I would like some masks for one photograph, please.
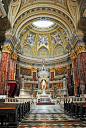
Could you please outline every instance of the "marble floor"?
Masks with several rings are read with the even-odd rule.
[[[86,123],[84,122],[80,122],[80,120],[79,119],[75,119],[68,116],[69,115],[64,114],[64,110],[61,108],[63,108],[62,105],[58,104],[52,105],[40,105],[32,104],[31,107],[30,113],[26,115],[22,121],[19,125],[18,128],[86,128]]]

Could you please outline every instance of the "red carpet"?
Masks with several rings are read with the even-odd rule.
[[[35,105],[54,105],[56,104],[51,102],[49,103],[41,103],[39,102]]]

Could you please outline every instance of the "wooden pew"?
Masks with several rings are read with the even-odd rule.
[[[10,104],[0,103],[0,116],[1,118],[0,119],[2,127],[4,122],[8,122],[10,124],[8,125],[17,126],[19,122],[18,121],[18,105],[14,104]],[[3,116],[4,114],[4,117],[7,116],[7,119],[5,120],[3,119],[2,121]]]
[[[28,112],[29,114],[30,108],[30,102],[25,103],[27,102],[23,103],[15,102],[8,102],[8,104],[17,104],[18,106],[18,120],[21,121],[23,119],[21,118],[25,118],[24,117]],[[7,103],[6,102],[6,104],[7,104]]]
[[[21,121],[22,119],[22,109],[21,104],[23,103],[20,103],[16,102],[18,103],[14,102],[13,102],[4,103],[7,105],[9,104],[12,105],[18,105],[18,121]]]
[[[86,118],[86,102],[82,102],[84,103],[80,103],[80,112],[79,110],[80,114],[80,120],[82,120]]]
[[[85,112],[86,115],[86,101],[78,101],[75,103],[74,101],[75,109],[75,117],[77,118],[81,118],[82,119],[84,115]],[[81,104],[82,104],[82,105],[81,106]],[[84,110],[84,113],[83,112]]]
[[[80,118],[80,120],[83,120],[85,116],[86,118],[86,101],[78,101],[76,102],[71,102],[70,114],[72,117],[75,116],[75,118]]]

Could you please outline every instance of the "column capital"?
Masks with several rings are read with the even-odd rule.
[[[12,58],[16,60],[17,60],[17,56],[18,58],[17,53],[13,52],[15,53],[12,53]]]
[[[21,65],[17,64],[17,69],[20,69]]]
[[[70,64],[69,64],[65,66],[68,68],[66,69],[70,69]]]
[[[77,56],[77,55],[74,51],[73,54],[72,52],[70,56],[71,60],[72,60],[76,58]]]
[[[32,68],[32,72],[37,72],[37,68]]]
[[[50,72],[54,72],[56,70],[54,68],[50,68]]]
[[[77,54],[77,55],[83,52],[86,52],[86,47],[84,46],[78,46],[75,50]]]
[[[2,52],[6,52],[11,54],[13,50],[11,46],[9,45],[7,46],[1,46],[2,50]]]

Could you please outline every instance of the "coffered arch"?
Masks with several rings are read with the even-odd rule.
[[[69,13],[65,10],[61,8],[57,7],[59,8],[56,8],[52,6],[46,5],[45,7],[43,6],[35,7],[37,6],[28,9],[28,8],[20,13],[19,14],[16,18],[12,25],[15,30],[16,38],[21,28],[23,28],[23,26],[28,25],[35,19],[41,17],[48,17],[53,19],[53,21],[55,21],[58,25],[63,26],[63,28],[67,31],[68,31],[69,38],[70,38],[76,26],[75,26],[74,22],[71,17]]]

